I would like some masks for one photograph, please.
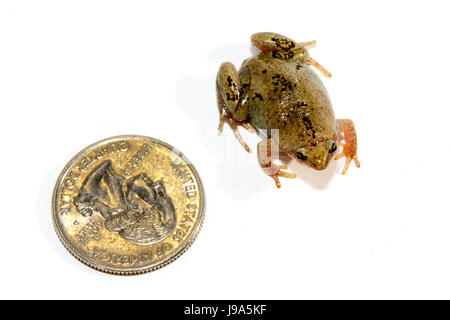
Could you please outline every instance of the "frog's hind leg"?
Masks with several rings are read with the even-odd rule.
[[[252,44],[263,52],[272,51],[287,51],[292,49],[296,47],[296,42],[288,37],[276,33],[266,32],[259,32],[261,33],[256,33],[251,36],[251,40]]]
[[[258,161],[265,174],[271,177],[275,182],[277,188],[280,188],[281,186],[279,179],[279,177],[291,178],[295,178],[298,176],[294,173],[284,171],[289,168],[285,165],[278,165],[272,162],[277,158],[277,153],[279,152],[279,148],[277,142],[270,138],[260,142],[258,145]]]
[[[281,53],[277,55],[285,59],[290,58],[296,56],[292,53],[299,49],[307,50],[305,49],[316,45],[316,41],[300,42],[298,43],[291,39],[285,36],[276,33],[266,32],[262,32],[260,33],[256,33],[251,36],[251,40],[252,44],[263,52],[273,51]],[[324,74],[327,77],[332,77],[332,74],[326,70],[323,66],[309,56],[307,53],[304,62],[305,63],[314,67]]]
[[[252,44],[263,52],[272,51],[287,51],[295,48],[299,46],[306,48],[312,47],[316,45],[316,40],[305,42],[301,42],[297,43],[293,40],[287,37],[280,34],[268,32],[259,32],[261,33],[256,33],[251,36],[251,40]]]
[[[340,135],[342,135],[345,140],[345,143],[339,143],[343,147],[343,151],[334,158],[337,160],[345,156],[346,158],[346,162],[343,169],[342,174],[344,175],[347,171],[352,160],[354,161],[356,166],[359,168],[360,164],[357,157],[357,136],[353,121],[349,119],[337,119],[337,128]]]
[[[239,75],[234,65],[228,62],[224,62],[220,67],[217,77],[216,85],[218,104],[220,116],[218,131],[219,135],[222,132],[224,123],[228,123],[232,130],[235,137],[248,153],[252,152],[248,146],[244,141],[238,130],[239,125],[243,127],[252,133],[255,133],[255,129],[251,125],[247,119],[248,117],[248,110],[247,106],[241,105],[242,97],[242,87]]]

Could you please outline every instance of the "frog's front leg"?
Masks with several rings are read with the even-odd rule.
[[[277,188],[280,188],[281,186],[279,179],[279,177],[291,178],[295,178],[298,176],[294,173],[283,171],[289,168],[285,165],[278,165],[272,162],[278,157],[276,155],[279,151],[279,147],[277,143],[274,139],[269,138],[258,143],[258,161],[265,174],[273,178],[276,184]]]
[[[254,129],[250,124],[248,120],[248,108],[247,104],[242,104],[243,98],[242,85],[237,71],[233,64],[226,62],[221,65],[217,75],[217,81],[216,81],[218,105],[220,114],[220,121],[218,130],[220,135],[223,129],[223,125],[226,121],[230,126],[236,138],[246,151],[250,153],[251,151],[247,144],[243,140],[238,130],[238,126],[241,126],[253,133],[256,131]]]
[[[337,160],[345,156],[346,158],[346,162],[343,169],[342,174],[344,175],[347,171],[352,160],[354,161],[356,166],[359,168],[360,164],[357,157],[357,136],[353,121],[349,119],[337,119],[337,128],[340,135],[342,135],[345,140],[345,143],[339,143],[343,147],[343,151],[334,158]]]

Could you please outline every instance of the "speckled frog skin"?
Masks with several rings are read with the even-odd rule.
[[[326,141],[330,139],[336,140],[337,132],[334,113],[326,90],[316,73],[308,66],[302,63],[297,59],[283,59],[273,58],[271,52],[266,52],[244,62],[240,74],[243,89],[243,103],[240,108],[248,108],[247,117],[239,120],[250,120],[252,124],[261,129],[267,129],[270,137],[271,130],[279,129],[278,143],[283,150],[289,152],[296,152],[298,148]],[[315,165],[314,159],[310,159],[312,164]]]
[[[262,52],[244,61],[239,71],[229,62],[222,63],[217,76],[218,105],[221,116],[219,130],[221,132],[224,122],[228,122],[236,137],[246,150],[251,151],[242,139],[237,129],[239,125],[253,132],[255,128],[267,138],[258,145],[258,160],[265,173],[275,180],[277,187],[281,187],[278,177],[294,178],[296,174],[285,171],[288,167],[274,164],[272,150],[276,147],[291,157],[303,162],[318,170],[325,169],[337,148],[338,141],[345,139],[345,144],[341,141],[343,152],[335,158],[348,157],[343,173],[345,173],[352,159],[359,168],[359,164],[356,154],[356,134],[352,120],[347,119],[336,120],[328,94],[320,78],[310,66],[318,68],[326,76],[331,77],[330,73],[310,57],[306,48],[316,42],[298,43],[284,36],[274,33],[265,32],[254,34],[251,39],[253,44]]]

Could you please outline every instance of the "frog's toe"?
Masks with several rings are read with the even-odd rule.
[[[300,45],[302,45],[304,47],[308,48],[316,46],[317,42],[316,40],[311,40],[313,41],[301,42],[300,41]]]
[[[232,120],[231,125],[231,127],[234,135],[235,137],[238,141],[244,148],[248,153],[251,153],[251,149],[249,147],[245,142],[240,134],[238,130],[238,126]]]
[[[278,142],[270,138],[266,140],[261,141],[258,145],[258,161],[264,173],[274,179],[277,188],[280,188],[281,186],[279,179],[279,177],[288,178],[295,178],[298,176],[296,174],[288,171],[288,166],[283,164],[275,164],[274,161],[277,158],[275,150],[279,150]]]
[[[221,135],[226,118],[224,114],[222,113],[220,116],[219,124],[218,129],[218,135]]]
[[[281,188],[281,184],[279,180],[278,176],[274,175],[269,177],[272,177],[275,183],[277,188],[279,189]]]
[[[280,170],[277,174],[277,176],[286,178],[290,178],[292,179],[297,177],[297,174],[290,172],[286,171],[282,171]]]
[[[220,113],[220,119],[218,129],[218,136],[222,133],[225,121],[226,122],[227,122],[232,130],[233,133],[235,137],[248,153],[251,153],[251,149],[249,147],[245,142],[239,132],[238,128],[239,126],[243,127],[252,133],[255,133],[255,129],[248,123],[243,121],[239,122],[235,120],[229,115],[225,112]]]
[[[279,177],[287,178],[291,178],[292,179],[297,177],[297,175],[296,174],[291,172],[285,171],[283,171],[289,168],[285,165],[272,165],[272,169],[276,169],[277,172],[274,174],[270,175],[271,178],[274,179],[276,186],[278,189],[281,188],[281,184],[279,180]]]
[[[357,160],[356,156],[353,158],[347,157],[346,160],[346,162],[344,166],[343,170],[341,174],[344,175],[345,175],[349,167],[352,160],[354,161],[356,166],[359,168],[360,166],[358,159]]]
[[[311,58],[310,58],[305,62],[309,65],[313,66],[317,69],[323,73],[323,75],[329,78],[333,77],[332,76],[332,74],[326,70],[323,66],[313,59]]]
[[[344,165],[344,167],[342,171],[342,175],[345,175],[346,173],[347,172],[352,160],[353,160],[357,168],[360,168],[360,164],[358,159],[356,153],[352,151],[349,151],[346,145],[344,143],[344,150],[339,154],[335,157],[335,160],[338,160],[342,158],[342,157],[346,157],[346,161]]]

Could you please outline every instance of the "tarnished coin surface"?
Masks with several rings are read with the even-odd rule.
[[[144,136],[117,136],[100,141],[86,148],[76,155],[66,166],[58,178],[53,194],[52,207],[53,220],[58,237],[71,254],[88,266],[107,273],[123,275],[133,275],[152,271],[164,266],[178,258],[194,241],[202,225],[204,214],[204,193],[201,181],[193,165],[178,151],[164,142]]]

